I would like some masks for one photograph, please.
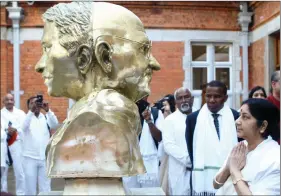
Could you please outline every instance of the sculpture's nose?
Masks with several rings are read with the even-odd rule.
[[[158,61],[157,61],[153,55],[150,57],[149,66],[151,69],[156,71],[160,70],[160,65]]]
[[[43,72],[45,68],[45,62],[46,58],[45,55],[42,55],[42,56],[38,62],[37,63],[35,67],[36,72],[43,73]]]

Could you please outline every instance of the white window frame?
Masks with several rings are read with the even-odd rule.
[[[193,89],[193,68],[207,68],[207,82],[210,81],[215,80],[216,74],[216,68],[229,68],[229,84],[230,84],[229,88],[228,93],[231,93],[233,89],[232,82],[232,75],[233,55],[233,45],[232,43],[214,42],[191,42],[190,46],[191,58],[191,80],[192,82],[191,87],[192,91],[196,94],[201,93],[202,90],[197,90]],[[215,46],[217,45],[228,45],[229,47],[229,62],[215,62]],[[195,45],[206,45],[206,61],[192,61],[192,46],[194,46]]]

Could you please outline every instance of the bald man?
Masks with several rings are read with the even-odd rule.
[[[23,140],[22,131],[22,124],[25,117],[25,113],[21,110],[14,107],[14,98],[12,94],[8,94],[4,97],[3,102],[4,106],[1,110],[1,125],[6,132],[6,133],[10,135],[17,134],[16,139],[12,144],[8,147],[13,161],[13,165],[16,182],[16,195],[25,195],[25,185],[23,168],[22,163],[22,138]],[[3,173],[3,176],[1,173],[1,190],[7,192],[8,188],[7,187],[7,183],[8,167],[6,167]]]
[[[186,124],[185,126],[186,116],[196,110],[192,107],[194,98],[191,93],[187,88],[180,88],[175,91],[174,97],[176,102],[177,110],[165,119],[162,134],[163,132],[163,143],[165,151],[169,157],[168,172],[169,195],[187,195],[189,192],[189,183],[190,177],[191,163],[187,149],[185,138],[185,132]]]

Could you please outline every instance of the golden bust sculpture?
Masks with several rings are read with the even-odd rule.
[[[36,66],[36,71],[42,73],[49,95],[57,97],[67,97],[77,101],[69,111],[67,118],[52,137],[46,150],[47,162],[47,173],[49,177],[74,178],[118,177],[142,174],[145,170],[139,149],[137,136],[141,130],[140,120],[137,107],[135,102],[150,93],[149,85],[153,70],[159,70],[160,66],[151,53],[151,44],[145,32],[143,24],[135,14],[123,7],[114,4],[99,2],[74,2],[70,3],[60,3],[49,9],[43,14],[44,26],[44,31],[42,40],[43,54]]]

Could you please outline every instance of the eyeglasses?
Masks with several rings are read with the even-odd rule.
[[[140,49],[140,51],[144,54],[147,59],[150,59],[151,55],[152,42],[149,39],[149,43],[144,43],[132,40],[122,37],[121,37],[114,35],[100,35],[97,37],[96,38],[94,42],[94,48],[97,43],[97,41],[100,37],[104,37],[106,36],[111,37],[125,41],[129,41],[133,43],[141,45],[139,49]]]

